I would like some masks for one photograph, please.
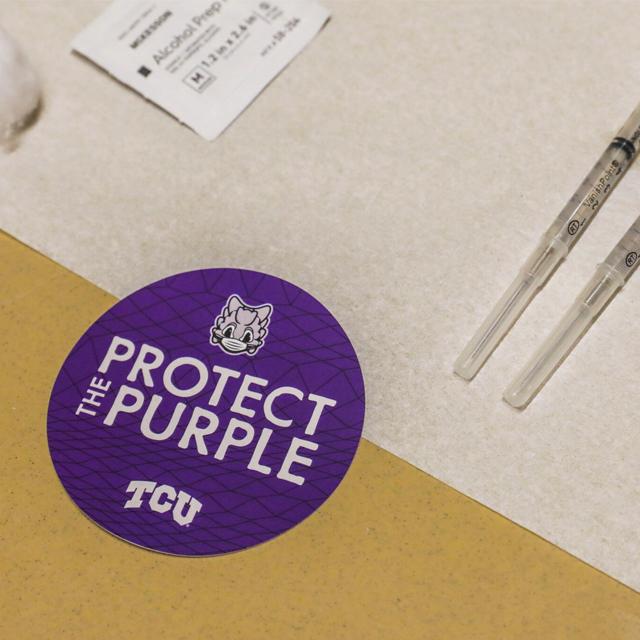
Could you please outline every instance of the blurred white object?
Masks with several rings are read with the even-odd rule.
[[[15,41],[0,27],[0,143],[5,142],[16,132],[22,128],[37,109],[40,101],[40,85],[37,75],[27,59]]]

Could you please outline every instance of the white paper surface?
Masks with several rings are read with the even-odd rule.
[[[334,20],[216,143],[207,144],[79,58],[67,54],[69,40],[103,8],[102,2],[31,3],[3,0],[0,20],[20,38],[41,68],[47,95],[43,116],[14,153],[0,158],[1,224],[5,229],[119,296],[165,275],[197,267],[234,266],[271,272],[303,286],[331,309],[352,338],[362,363],[367,385],[366,437],[635,588],[640,588],[640,508],[638,391],[640,276],[632,279],[526,412],[518,413],[501,402],[501,392],[637,214],[640,201],[640,165],[634,165],[576,248],[472,385],[451,374],[453,361],[543,232],[640,99],[640,55],[633,3],[460,3],[327,0]]]
[[[313,0],[116,0],[73,40],[73,48],[107,70],[112,75],[168,111],[208,140],[216,138],[255,97],[317,33],[329,18],[328,12]]]

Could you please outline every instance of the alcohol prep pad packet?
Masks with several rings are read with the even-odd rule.
[[[312,39],[329,19],[330,12],[313,0],[116,0],[72,42],[72,48],[105,69],[112,75],[173,115],[207,140],[213,140],[243,111],[260,92]]]

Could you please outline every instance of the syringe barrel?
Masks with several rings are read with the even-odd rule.
[[[569,201],[561,211],[545,235],[550,238],[555,238],[565,243],[570,251],[604,204],[607,199],[630,165],[636,152],[635,147],[619,138],[615,138],[610,144],[584,179]]]
[[[570,250],[584,232],[624,174],[640,149],[640,104],[632,113],[582,182],[549,229],[546,234],[565,242]]]
[[[616,138],[620,138],[629,141],[633,146],[636,151],[640,150],[640,105],[638,105],[617,133]]]
[[[637,268],[640,263],[640,217],[638,217],[606,259],[605,264],[616,270],[625,282]]]
[[[640,106],[638,106],[628,119],[543,236],[541,241],[510,286],[474,335],[454,364],[454,372],[468,380],[473,378],[539,290],[582,235],[640,150]]]

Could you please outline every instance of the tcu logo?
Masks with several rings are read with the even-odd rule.
[[[210,344],[218,346],[227,353],[233,355],[243,354],[253,355],[264,345],[264,340],[268,333],[268,328],[273,309],[272,304],[265,304],[256,307],[247,305],[238,295],[234,294],[229,297],[226,304],[215,319],[214,324],[210,329]]]
[[[148,502],[150,508],[157,513],[166,513],[172,510],[173,521],[182,526],[190,525],[202,506],[202,503],[182,490],[177,492],[175,488],[165,484],[159,486],[155,481],[132,480],[126,489],[126,493],[133,493],[132,497],[124,505],[124,509],[141,508],[144,494],[151,493]]]

